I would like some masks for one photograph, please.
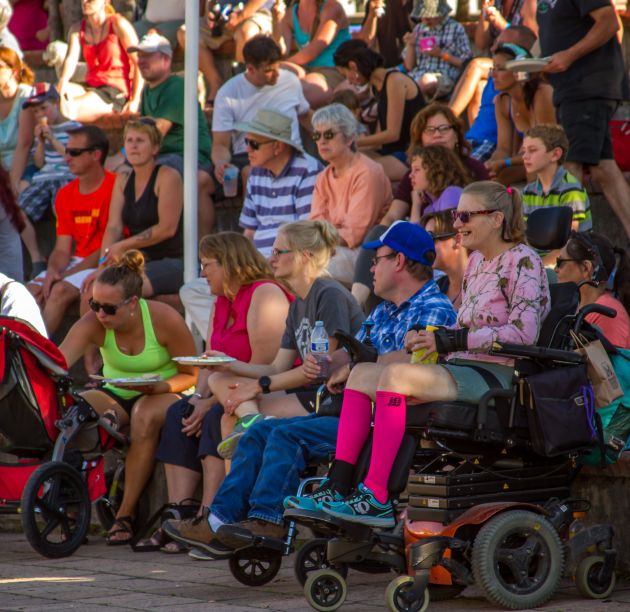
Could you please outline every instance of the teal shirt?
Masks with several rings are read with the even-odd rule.
[[[334,54],[339,46],[344,42],[352,38],[348,27],[339,30],[332,42],[314,59],[303,67],[307,68],[328,67],[334,68],[335,66],[333,58]],[[297,1],[293,6],[293,26],[295,42],[300,50],[306,46],[310,41],[310,34],[301,30],[299,23],[297,11],[298,7]]]

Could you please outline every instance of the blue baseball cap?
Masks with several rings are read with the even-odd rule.
[[[363,244],[362,247],[369,250],[375,250],[383,246],[388,246],[395,251],[403,254],[409,259],[431,267],[435,259],[435,248],[433,239],[429,233],[422,227],[414,223],[403,221],[396,221],[384,232],[378,240],[373,241]]]

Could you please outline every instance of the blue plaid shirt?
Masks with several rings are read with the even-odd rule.
[[[370,336],[371,340],[379,355],[404,349],[404,338],[408,330],[414,325],[450,326],[456,322],[456,314],[448,297],[440,291],[437,285],[433,280],[429,280],[415,294],[398,306],[389,301],[384,301],[373,310],[368,319],[374,323]],[[362,326],[356,337],[362,341],[365,337],[365,326]]]

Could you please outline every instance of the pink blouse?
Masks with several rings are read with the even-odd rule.
[[[487,261],[478,251],[472,253],[464,276],[462,304],[458,311],[457,327],[468,327],[468,351],[449,354],[448,358],[472,359],[512,365],[513,360],[486,354],[494,341],[528,345],[534,344],[537,340],[543,321],[550,309],[550,297],[547,277],[540,257],[528,246],[520,244]]]

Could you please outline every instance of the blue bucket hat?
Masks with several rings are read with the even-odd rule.
[[[383,233],[379,239],[363,244],[362,247],[369,250],[375,250],[383,246],[388,246],[395,251],[403,254],[409,259],[427,266],[432,266],[435,256],[435,248],[433,239],[429,233],[423,228],[417,224],[405,221],[396,221]]]

